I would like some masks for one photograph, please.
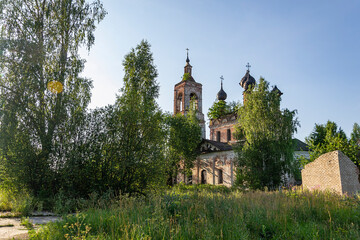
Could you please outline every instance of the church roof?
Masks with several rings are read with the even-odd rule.
[[[188,81],[195,82],[194,78],[190,75],[185,73],[183,76],[182,81]]]
[[[296,138],[294,138],[293,141],[295,147],[295,151],[309,151],[309,148],[307,144],[303,142]]]
[[[207,153],[221,151],[228,151],[233,150],[232,146],[226,143],[215,141],[214,141],[207,139],[203,139],[200,145],[200,152],[203,153]]]
[[[213,152],[228,151],[234,150],[230,144],[216,141],[211,140],[207,139],[203,139],[200,145],[199,149],[202,154]],[[309,151],[309,148],[307,144],[296,138],[294,138],[293,141],[295,149],[293,150],[298,151]]]
[[[246,91],[250,85],[252,85],[256,83],[255,78],[250,75],[250,71],[248,69],[245,75],[241,80],[240,83],[239,83],[242,88]]]
[[[284,94],[278,89],[276,85],[275,85],[272,90],[272,92],[274,92],[278,93],[279,97],[280,96]]]

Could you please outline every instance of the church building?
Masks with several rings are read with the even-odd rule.
[[[195,81],[192,75],[192,68],[189,57],[187,52],[186,63],[184,69],[184,77],[179,83],[175,84],[174,91],[174,114],[180,113],[186,115],[191,103],[197,110],[197,118],[199,119],[202,132],[202,141],[199,147],[201,153],[195,161],[194,167],[192,170],[192,175],[186,177],[182,174],[178,175],[176,182],[183,182],[195,184],[205,184],[222,185],[230,187],[235,183],[235,168],[236,154],[232,146],[238,141],[234,136],[235,128],[237,121],[237,112],[224,115],[216,119],[210,119],[209,127],[210,129],[210,139],[206,139],[205,122],[202,110],[202,84]],[[245,91],[252,85],[256,84],[255,78],[250,75],[250,65],[248,64],[248,68],[244,76],[241,80],[239,84],[243,89],[243,101],[246,101]],[[307,145],[299,140],[295,139],[297,148],[295,154],[298,154],[301,149],[300,155],[308,155]],[[217,100],[226,101],[227,95],[223,88],[222,76],[221,78],[221,86],[217,96]],[[273,90],[278,92],[281,96],[281,91],[275,86]]]

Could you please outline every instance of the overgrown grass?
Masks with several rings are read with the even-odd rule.
[[[0,188],[0,211],[10,211],[12,212],[11,216],[28,216],[31,212],[35,208],[36,202],[32,196],[25,191],[15,191],[11,189],[7,188]]]
[[[8,212],[5,214],[0,215],[0,217],[13,217],[30,216],[35,211],[50,211],[62,215],[96,207],[99,208],[107,208],[114,203],[115,199],[113,191],[109,191],[102,194],[94,193],[90,194],[87,198],[72,198],[66,195],[61,190],[58,194],[51,198],[36,198],[24,190],[18,190],[0,187],[0,212]]]
[[[50,223],[37,232],[31,234],[31,239],[360,239],[360,206],[358,197],[348,198],[328,193],[293,191],[271,192],[250,192],[244,193],[224,188],[219,188],[211,186],[178,186],[162,194],[158,194],[147,198],[132,198],[123,196],[115,200],[108,206],[94,206],[83,212],[76,215],[68,215],[60,222]]]

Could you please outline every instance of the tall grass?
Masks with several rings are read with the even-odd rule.
[[[28,193],[25,191],[16,191],[10,188],[0,188],[0,211],[10,211],[15,215],[28,216],[34,208],[36,202],[32,196]]]
[[[39,232],[30,234],[32,239],[360,239],[360,207],[358,198],[343,197],[329,193],[294,191],[270,192],[249,192],[245,193],[215,187],[197,186],[188,187],[180,186],[163,193],[146,198],[132,198],[121,196],[108,207],[93,207],[77,215],[68,215],[63,221],[46,225]]]

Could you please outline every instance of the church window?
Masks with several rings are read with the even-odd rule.
[[[198,110],[198,98],[196,94],[195,93],[191,93],[190,96],[190,101],[192,110],[193,109]]]
[[[201,184],[206,184],[207,183],[206,178],[206,170],[202,170],[201,173]]]
[[[220,142],[221,138],[221,134],[219,130],[218,132],[217,130],[216,135],[217,133],[216,137],[216,141],[219,142]]]
[[[182,94],[180,93],[177,98],[177,111],[183,111],[183,105],[182,102],[183,104],[182,99]]]
[[[231,141],[231,130],[229,129],[227,129],[227,141]]]
[[[222,169],[218,169],[218,184],[223,184],[223,170]]]

